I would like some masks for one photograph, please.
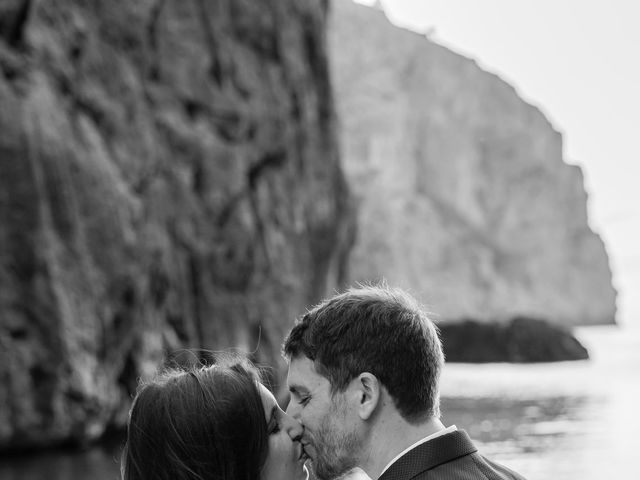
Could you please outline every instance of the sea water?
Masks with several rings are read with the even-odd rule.
[[[589,350],[591,358],[587,361],[521,365],[507,364],[487,364],[483,365],[449,364],[444,367],[442,382],[442,411],[445,424],[454,424],[466,430],[476,442],[481,453],[512,468],[531,480],[593,480],[605,478],[640,478],[640,468],[635,458],[640,448],[640,328],[590,327],[578,329],[575,334]]]

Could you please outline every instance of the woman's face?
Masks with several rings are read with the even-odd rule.
[[[307,458],[304,454],[299,440],[303,431],[301,424],[285,413],[278,405],[273,395],[264,385],[260,385],[260,391],[268,429],[268,453],[266,461],[261,471],[261,480],[307,480],[308,473],[304,464]]]

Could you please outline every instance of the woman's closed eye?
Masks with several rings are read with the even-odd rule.
[[[279,432],[280,430],[280,425],[278,417],[277,407],[274,407],[274,408],[271,413],[269,423],[268,421],[267,430],[269,435],[275,434]]]

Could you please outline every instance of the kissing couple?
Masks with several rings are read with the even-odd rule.
[[[258,370],[245,359],[222,359],[212,366],[188,370],[171,370],[140,386],[131,408],[122,463],[122,480],[305,480],[309,475],[305,463],[311,467],[311,476],[321,480],[419,480],[524,479],[521,475],[482,456],[465,431],[441,423],[439,407],[439,378],[445,360],[436,327],[416,301],[404,291],[383,286],[365,286],[351,289],[322,302],[299,319],[284,341],[283,354],[289,365],[287,378],[290,400],[285,413],[262,382]]]

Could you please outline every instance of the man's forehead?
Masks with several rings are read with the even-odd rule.
[[[321,386],[325,383],[329,383],[328,380],[317,372],[314,362],[306,356],[299,356],[290,359],[287,379],[287,383],[290,390],[299,390],[301,389],[312,390]]]

